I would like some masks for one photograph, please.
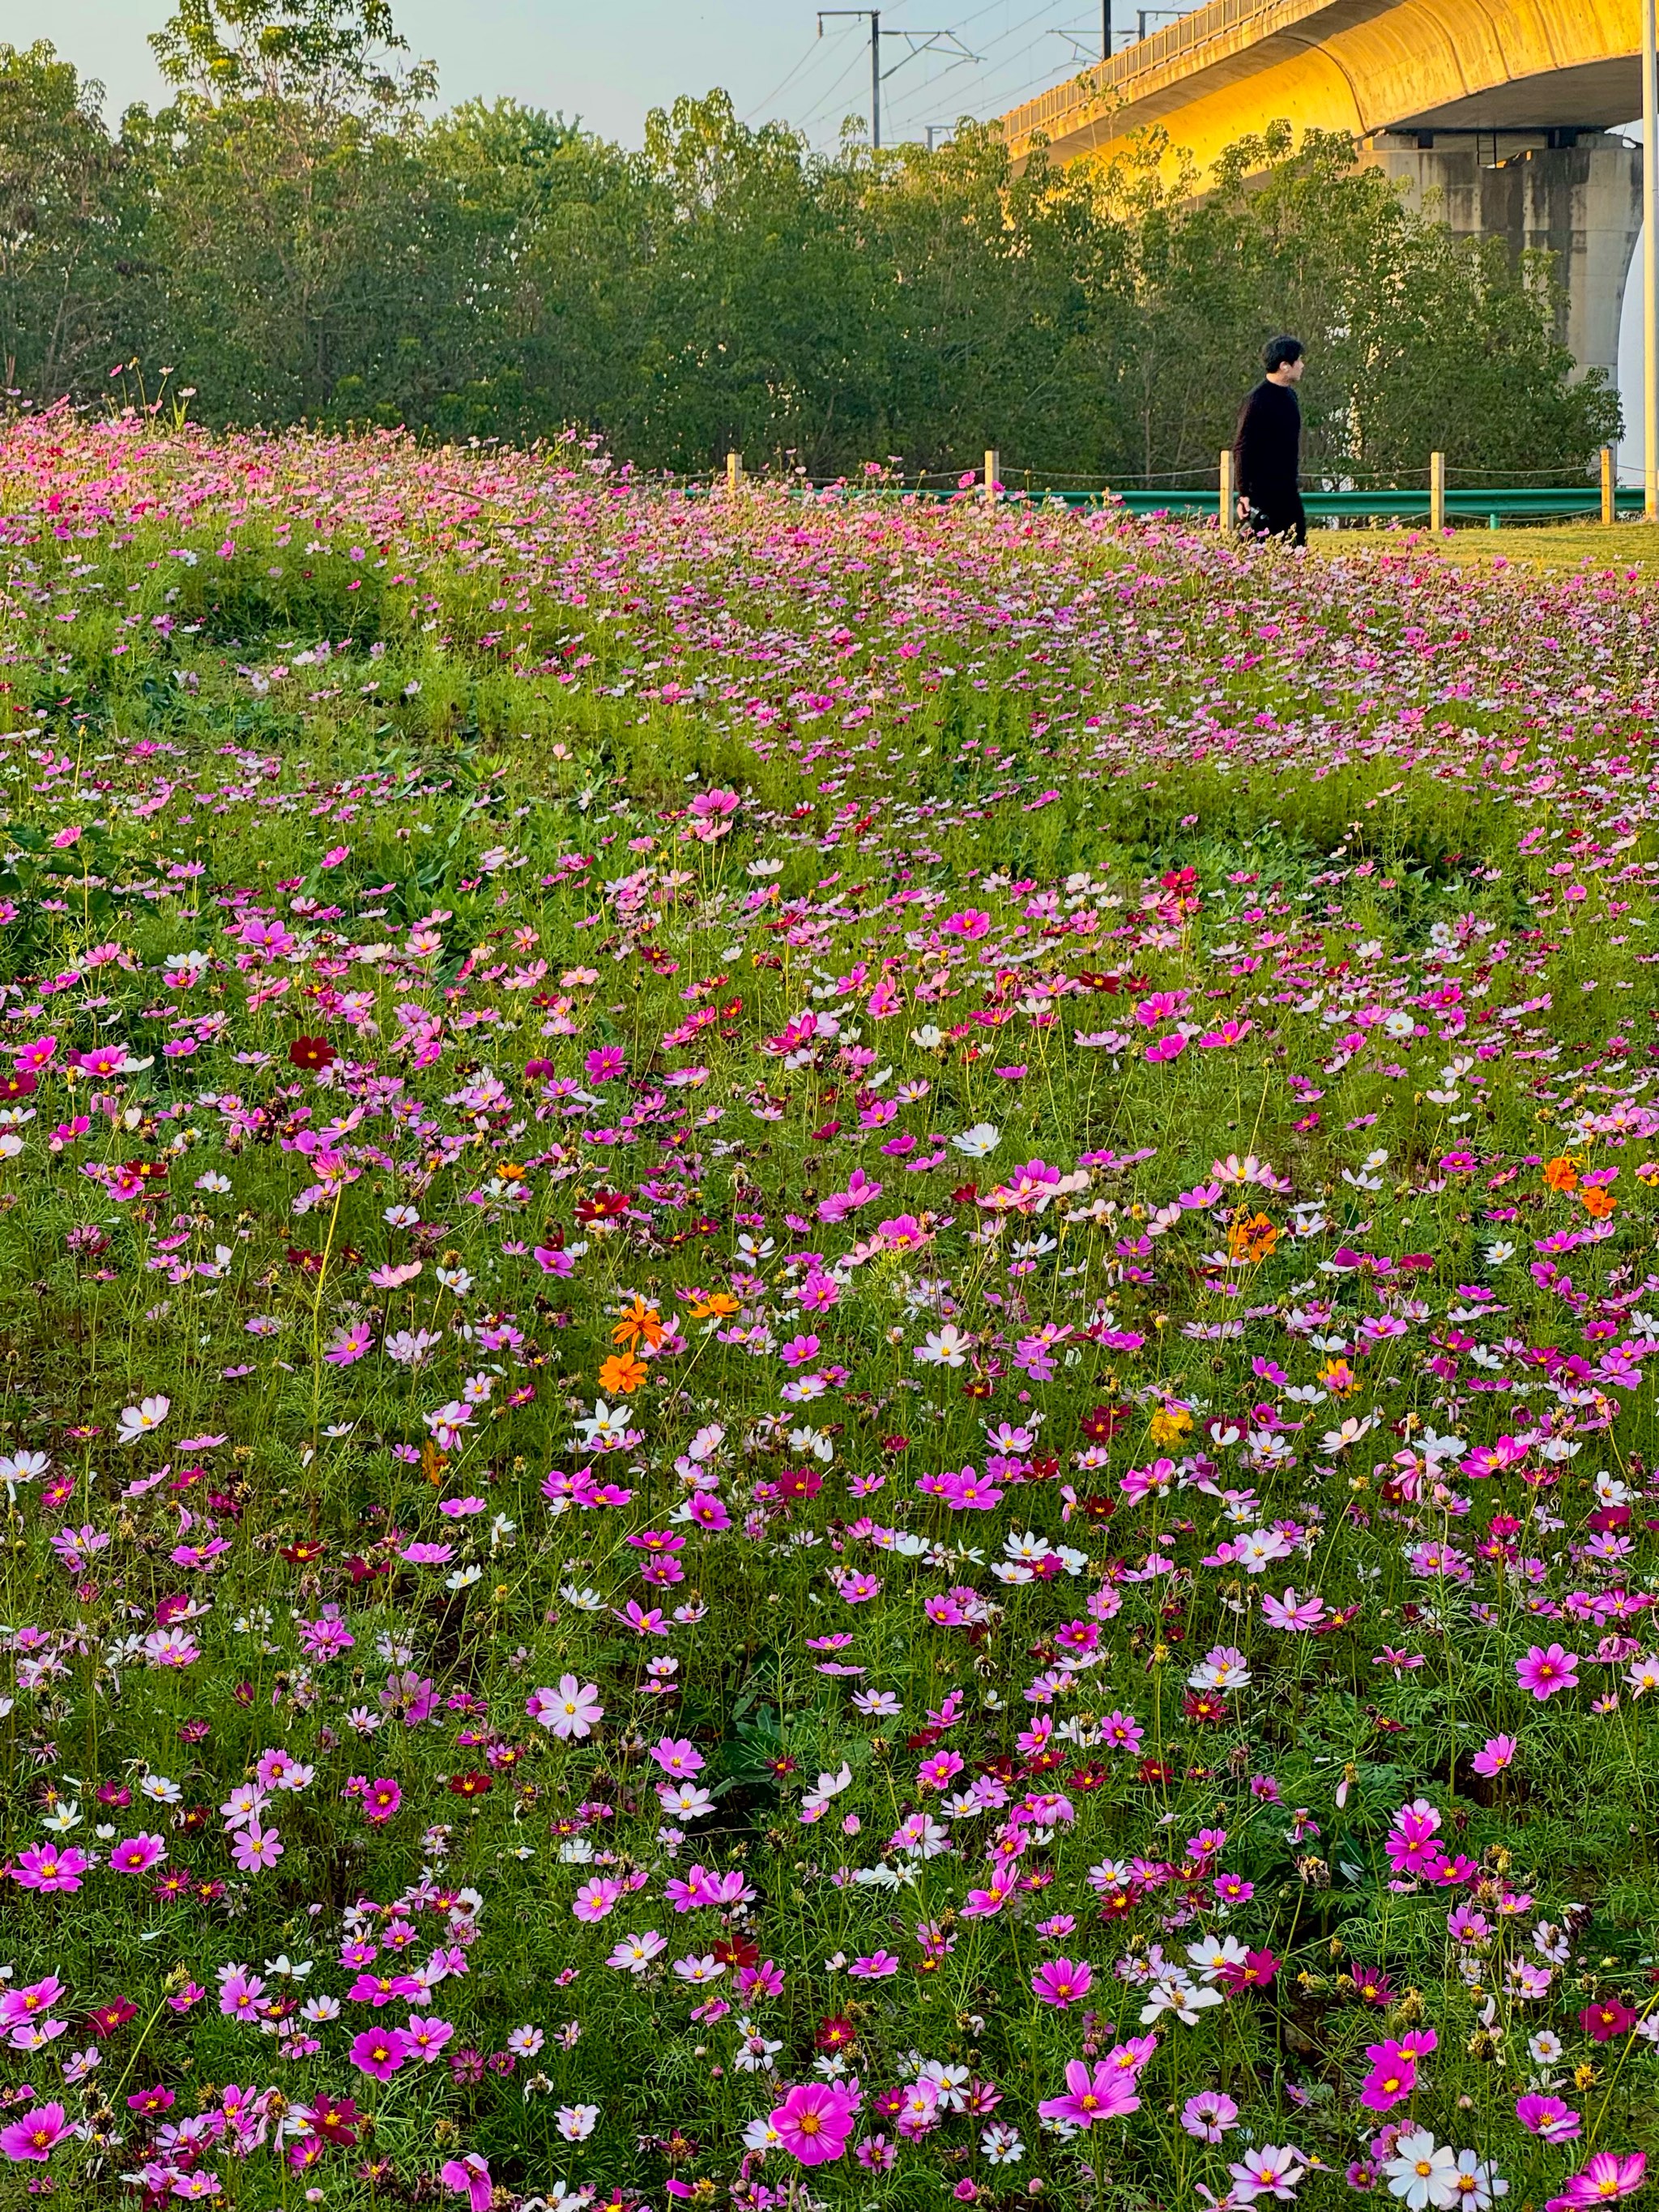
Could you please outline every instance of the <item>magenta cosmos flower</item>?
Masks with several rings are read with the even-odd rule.
[[[1638,2191],[1644,2185],[1647,2157],[1641,2152],[1627,2154],[1604,2152],[1595,2154],[1581,2172],[1571,2178],[1562,2196],[1547,2201],[1547,2212],[1581,2212],[1581,2209],[1601,2205]]]
[[[112,1870],[127,1874],[143,1873],[161,1863],[167,1856],[165,1843],[158,1837],[142,1832],[132,1838],[115,1846],[111,1854],[109,1863]]]
[[[46,2160],[57,2142],[66,2132],[64,2106],[55,2102],[33,2108],[0,2130],[0,2153],[14,2162]]]
[[[464,2160],[446,2161],[441,2170],[441,2179],[447,2191],[468,2196],[469,2212],[488,2212],[493,2197],[493,2185],[487,2160],[477,2154],[471,2154]]]
[[[1139,2109],[1137,2072],[1118,2069],[1109,2058],[1092,2068],[1084,2060],[1069,2061],[1066,2069],[1066,2092],[1063,2096],[1041,2100],[1038,2109],[1042,2118],[1058,2119],[1085,2128],[1115,2118],[1126,2116]]]
[[[20,1853],[16,1865],[9,1870],[20,1886],[46,1893],[74,1892],[81,1888],[81,1877],[90,1863],[86,1855],[74,1849],[59,1850],[47,1845],[30,1846]]]
[[[358,2034],[351,2043],[349,2055],[352,2064],[364,2073],[382,2082],[401,2068],[410,2052],[406,2036],[396,2029],[368,2029]]]
[[[1041,1965],[1033,1974],[1031,1983],[1033,1993],[1040,2001],[1056,2008],[1065,2009],[1087,1995],[1092,1984],[1092,1971],[1087,1960],[1073,1961],[1061,1956]]]
[[[833,2083],[811,2082],[795,2086],[788,2091],[783,2102],[769,2115],[770,2127],[777,2133],[781,2147],[805,2166],[837,2160],[844,2154],[856,2107],[848,2091]]]
[[[1553,1644],[1547,1649],[1534,1645],[1516,1663],[1518,1685],[1541,1702],[1561,1691],[1577,1687],[1577,1656],[1567,1651],[1559,1644]]]

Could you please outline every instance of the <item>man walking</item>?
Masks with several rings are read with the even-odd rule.
[[[1298,487],[1301,414],[1294,387],[1303,374],[1304,349],[1299,340],[1289,335],[1274,337],[1264,349],[1265,375],[1247,397],[1240,414],[1234,448],[1239,520],[1260,540],[1282,537],[1297,546],[1306,544],[1306,520]]]

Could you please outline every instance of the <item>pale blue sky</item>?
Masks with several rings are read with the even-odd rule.
[[[416,55],[437,60],[445,100],[504,93],[575,117],[608,135],[636,143],[648,108],[723,85],[747,118],[782,118],[830,144],[846,112],[868,115],[868,26],[860,21],[830,21],[820,42],[811,0],[394,0],[397,21]],[[964,112],[992,114],[1070,74],[1094,55],[1100,33],[1101,0],[883,0],[883,27],[896,31],[956,31],[975,62],[940,52],[907,58],[900,40],[884,40],[884,137],[915,137]],[[145,40],[169,12],[169,0],[8,0],[0,13],[0,34],[18,45],[42,37],[106,86],[112,120],[132,100],[155,100],[161,86]],[[1115,0],[1119,34],[1135,26],[1130,0]],[[1155,23],[1191,4],[1180,0],[1176,8],[1148,11]]]

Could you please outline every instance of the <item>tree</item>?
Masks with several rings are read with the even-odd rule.
[[[125,118],[124,145],[147,179],[149,209],[144,245],[170,353],[188,360],[209,410],[229,419],[277,421],[326,411],[341,378],[375,346],[402,276],[416,272],[408,214],[422,189],[420,102],[436,85],[430,64],[400,72],[393,64],[402,50],[386,0],[186,0],[152,41],[167,76],[181,89],[174,104],[153,118],[139,108]]]
[[[0,43],[0,383],[40,397],[95,392],[118,345],[119,242],[125,210],[123,165],[100,121],[101,89],[41,41],[24,52]]]

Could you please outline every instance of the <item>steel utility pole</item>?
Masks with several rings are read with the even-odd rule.
[[[953,52],[958,59],[973,62],[981,58],[969,54],[954,32],[945,30],[921,31],[902,30],[883,32],[880,27],[880,10],[850,8],[817,10],[818,35],[822,39],[823,21],[836,17],[867,18],[870,23],[872,110],[871,123],[872,150],[881,148],[880,98],[884,73],[880,64],[881,41],[884,37],[904,41],[908,50],[893,66],[895,70],[919,54],[937,51]],[[947,46],[940,46],[941,40],[952,42]]]
[[[1642,0],[1642,72],[1644,137],[1644,513],[1649,523],[1659,521],[1659,61],[1656,58],[1656,0]]]
[[[880,9],[832,9],[817,10],[818,37],[823,38],[823,21],[830,17],[867,17],[870,24],[872,99],[871,127],[872,150],[880,148]]]
[[[1109,62],[1112,52],[1112,8],[1111,0],[1103,0],[1102,15],[1102,46],[1103,60]]]

